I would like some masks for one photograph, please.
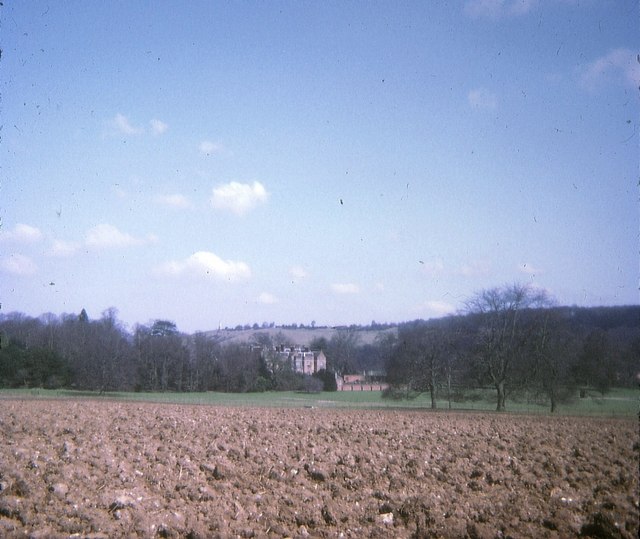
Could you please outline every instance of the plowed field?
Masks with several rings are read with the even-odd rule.
[[[260,409],[83,401],[1,400],[0,409],[0,536],[5,537],[409,537],[572,537],[637,537],[639,512],[638,493],[638,421],[410,411],[343,411],[323,409]]]

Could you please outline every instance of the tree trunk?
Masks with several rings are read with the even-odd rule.
[[[431,407],[432,409],[436,409],[437,408],[436,397],[436,391],[435,386],[434,384],[430,384],[429,390],[430,390],[431,403]]]
[[[497,406],[496,410],[499,412],[502,412],[506,410],[505,401],[505,392],[504,381],[499,381],[501,382],[496,383],[497,397]]]
[[[168,384],[168,358],[165,356],[163,356],[161,367],[161,378],[160,382],[161,386],[161,391],[164,392],[167,390]]]
[[[436,396],[436,386],[437,376],[436,371],[437,361],[435,353],[432,352],[428,357],[429,375],[429,387],[431,402],[431,409],[437,409]]]
[[[556,411],[557,403],[556,394],[555,389],[552,388],[550,391],[550,412],[553,413]]]

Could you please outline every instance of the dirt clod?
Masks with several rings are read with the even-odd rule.
[[[621,531],[616,526],[612,519],[603,513],[598,512],[591,516],[588,522],[582,526],[580,533],[581,537],[589,537],[597,539],[618,539],[622,538]]]

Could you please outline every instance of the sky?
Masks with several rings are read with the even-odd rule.
[[[126,327],[166,318],[186,332],[257,323],[335,325],[427,319],[457,312],[478,291],[515,282],[546,290],[558,305],[596,306],[638,304],[639,247],[640,15],[636,0],[497,0],[372,2],[30,1],[5,0],[0,8],[0,298],[2,313],[79,313],[84,307],[92,320],[112,306]]]

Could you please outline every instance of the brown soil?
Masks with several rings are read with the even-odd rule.
[[[342,411],[319,409],[258,409],[81,401],[2,401],[0,408],[0,536],[5,537],[399,537],[613,537],[637,537],[638,525],[638,437],[636,421],[394,411]]]

